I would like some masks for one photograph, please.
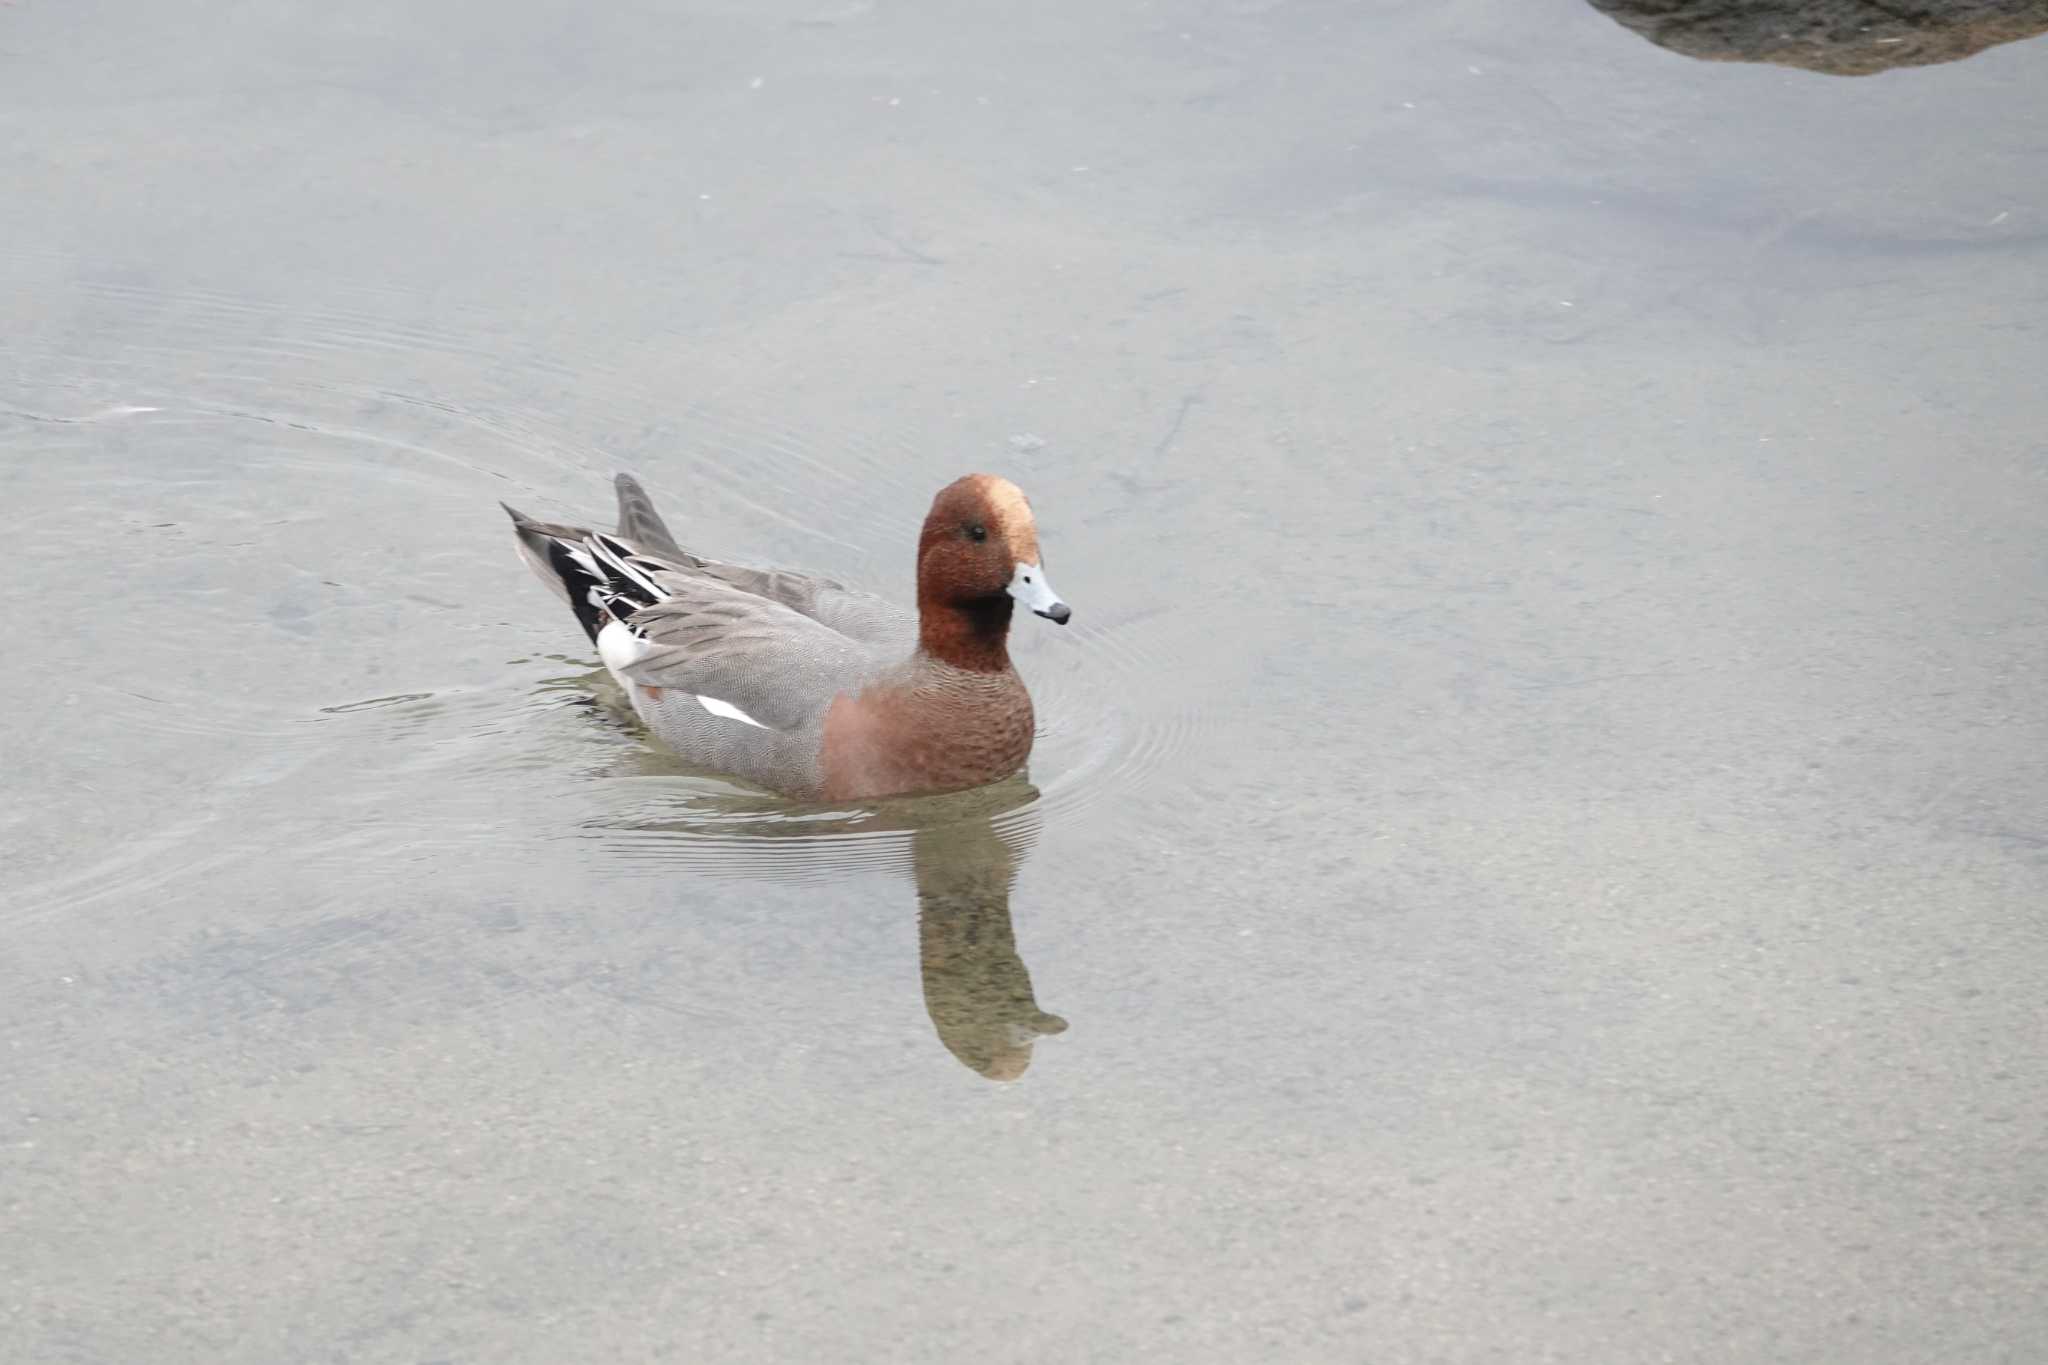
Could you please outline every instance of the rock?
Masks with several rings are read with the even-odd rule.
[[[2048,0],[1587,0],[1590,5],[1660,46],[1700,60],[1757,62],[1799,67],[1832,75],[1866,75],[1896,67],[1933,64],[1963,59],[1991,46],[2035,36],[2048,30]]]

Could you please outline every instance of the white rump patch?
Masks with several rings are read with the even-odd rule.
[[[596,642],[601,661],[614,678],[630,695],[635,685],[624,671],[644,657],[653,648],[625,624],[615,619],[609,622],[599,630]]]
[[[738,721],[754,727],[766,729],[770,727],[756,720],[735,705],[720,699],[697,694],[696,700],[706,711],[714,715]]]

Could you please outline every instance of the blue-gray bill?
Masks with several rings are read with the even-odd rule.
[[[1041,567],[1036,564],[1018,563],[1008,588],[1010,595],[1038,615],[1063,626],[1071,619],[1072,611],[1053,590]]]

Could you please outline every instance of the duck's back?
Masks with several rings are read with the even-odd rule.
[[[533,521],[509,507],[528,564],[570,607],[650,731],[687,761],[794,796],[853,798],[976,786],[1016,771],[1029,755],[1034,729],[1032,705],[1004,650],[1011,600],[1027,589],[1035,611],[1063,624],[1069,613],[1041,582],[1027,506],[1009,484],[1005,498],[990,502],[984,475],[958,481],[936,499],[919,544],[919,603],[944,612],[940,634],[909,609],[818,575],[721,563],[693,554],[677,542],[637,482],[621,474],[619,531],[611,534]],[[926,554],[935,535],[966,548]],[[963,591],[959,564],[973,563]],[[981,501],[953,506],[970,493]]]
[[[872,645],[895,659],[906,657],[917,641],[917,618],[913,610],[876,595],[851,589],[825,576],[784,569],[761,569],[709,560],[688,551],[676,541],[643,488],[631,475],[620,473],[615,479],[620,511],[618,535],[670,560],[748,593],[781,604],[852,639]]]
[[[838,696],[859,694],[905,670],[916,642],[915,618],[883,601],[810,576],[707,564],[652,574],[661,599],[604,628],[598,644],[608,666],[630,695],[635,711],[659,739],[688,761],[795,795],[817,795],[821,788],[820,752],[827,713]]]
[[[679,546],[635,480],[619,477],[620,531],[613,534],[536,521],[510,508],[525,557],[545,583],[567,601],[635,710],[654,735],[685,760],[793,795],[815,795],[820,789],[820,750],[826,713],[839,695],[861,693],[909,660],[918,632],[913,612],[820,576],[711,562]]]

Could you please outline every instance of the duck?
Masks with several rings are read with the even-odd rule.
[[[611,533],[534,519],[506,504],[523,561],[568,606],[648,732],[688,763],[799,801],[839,802],[959,791],[1002,780],[1025,768],[1037,729],[1032,699],[1007,650],[1016,606],[1064,627],[1073,614],[1047,581],[1032,508],[1017,485],[995,474],[968,474],[939,489],[922,524],[917,547],[915,611],[820,575],[715,562],[680,546],[637,479],[616,475],[618,529]]]

